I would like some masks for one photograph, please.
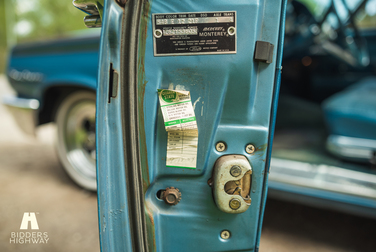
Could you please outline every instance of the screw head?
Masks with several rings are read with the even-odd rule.
[[[222,230],[224,231],[221,231],[220,236],[221,238],[226,240],[230,238],[231,236],[231,235],[230,231],[226,230]]]
[[[229,205],[232,210],[236,210],[240,208],[241,204],[240,200],[236,199],[235,200],[234,198],[230,200]]]
[[[231,167],[230,172],[230,173],[233,177],[237,177],[241,175],[242,171],[241,167],[237,165],[235,165]]]
[[[245,149],[248,154],[253,154],[255,151],[255,146],[251,144],[249,144],[245,147],[247,148]]]
[[[226,150],[226,144],[223,142],[218,142],[215,147],[218,152],[222,152]]]

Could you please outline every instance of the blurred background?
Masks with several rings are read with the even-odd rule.
[[[77,186],[65,173],[54,149],[56,130],[52,122],[38,128],[34,137],[27,135],[20,130],[8,110],[0,103],[0,200],[0,251],[99,251],[96,193]],[[260,251],[376,251],[376,241],[374,237],[376,229],[376,221],[367,217],[348,214],[270,198],[267,202]],[[17,44],[56,39],[98,31],[98,29],[86,29],[83,20],[85,14],[73,7],[71,0],[0,0],[0,97],[6,94],[16,94],[9,84],[5,74],[10,49]],[[18,232],[23,212],[36,212],[40,231],[48,233],[50,239],[48,244],[13,244],[9,242],[11,232]],[[356,24],[365,29],[375,27],[376,15],[376,1],[369,1],[362,14],[357,16]],[[309,10],[317,16],[322,15],[326,0],[305,0],[300,2],[305,3]]]
[[[96,193],[82,189],[75,184],[64,171],[57,157],[54,146],[56,131],[55,126],[50,123],[38,128],[34,137],[26,134],[19,128],[9,111],[0,102],[0,198],[2,202],[0,206],[0,251],[99,251],[99,237],[98,230]],[[63,38],[78,34],[90,32],[85,26],[83,22],[84,13],[74,7],[71,0],[56,1],[46,0],[0,0],[0,100],[5,96],[16,92],[11,88],[5,75],[10,49],[17,44],[21,44]],[[49,241],[45,244],[18,244],[10,243],[11,232],[20,232],[20,225],[24,212],[35,212],[39,226],[39,232],[48,232]],[[36,231],[28,229],[24,231]]]
[[[72,1],[68,0],[59,1],[41,0],[0,0],[0,72],[4,73],[7,54],[7,49],[17,43],[23,43],[35,41],[40,41],[55,38],[64,37],[75,32],[79,32],[86,28],[82,20],[86,14],[79,11],[72,5]]]

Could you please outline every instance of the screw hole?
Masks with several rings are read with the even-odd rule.
[[[162,198],[163,192],[166,190],[159,190],[158,192],[157,190],[156,196],[158,200],[164,200]]]

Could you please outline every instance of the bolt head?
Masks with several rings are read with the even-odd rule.
[[[248,144],[246,147],[246,152],[249,154],[253,154],[255,151],[255,146],[251,144]]]
[[[237,177],[241,175],[242,171],[241,167],[237,165],[235,165],[231,167],[230,172],[230,173],[233,177]]]
[[[236,210],[240,208],[241,204],[240,200],[236,199],[231,199],[229,203],[229,205],[232,210]]]
[[[222,152],[226,150],[226,144],[223,142],[218,142],[215,147],[218,152]]]
[[[227,240],[225,239],[229,239],[231,235],[230,231],[226,230],[222,230],[224,231],[221,231],[220,236],[221,238]]]
[[[162,198],[167,204],[171,205],[175,205],[179,203],[181,199],[181,193],[178,189],[173,187],[168,187],[170,188],[166,188],[166,189],[163,193]]]

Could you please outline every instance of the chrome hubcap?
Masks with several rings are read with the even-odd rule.
[[[95,138],[95,101],[85,100],[76,103],[68,112],[65,123],[65,139],[64,139],[67,152],[67,157],[69,161],[75,169],[86,177],[95,179],[96,175],[96,161]]]

